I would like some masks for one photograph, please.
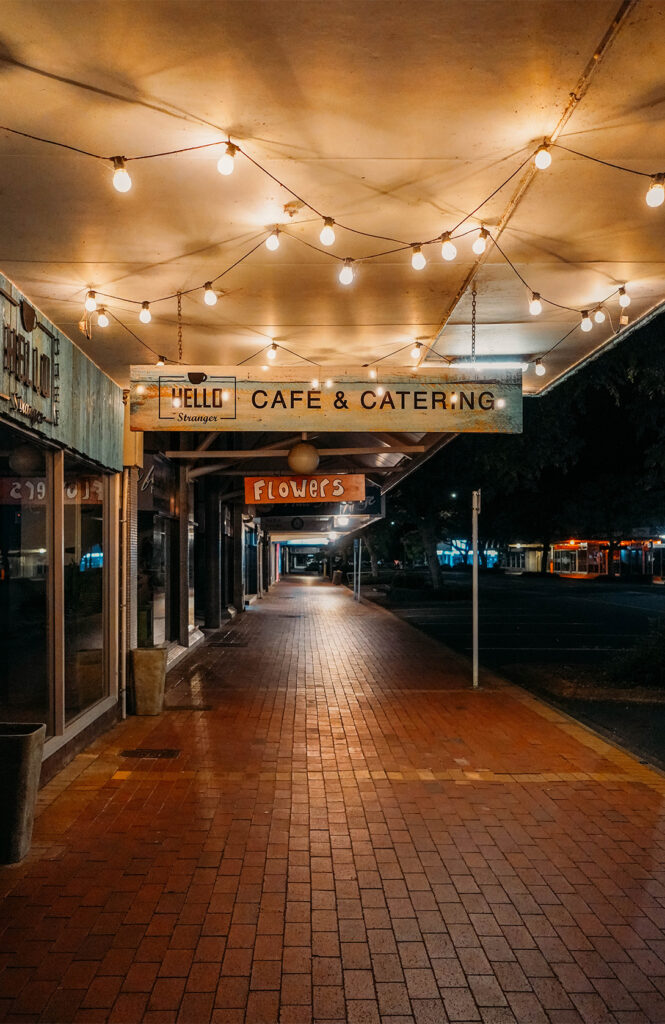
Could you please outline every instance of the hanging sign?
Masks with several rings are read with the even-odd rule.
[[[365,477],[360,474],[334,475],[303,476],[269,476],[245,478],[245,504],[286,504],[363,501],[365,497]]]
[[[132,366],[131,370],[130,421],[131,430],[250,431],[381,431],[521,433],[522,426],[522,372],[474,369],[387,368],[374,378],[367,367],[274,367],[264,369],[258,366],[158,368],[154,366]]]

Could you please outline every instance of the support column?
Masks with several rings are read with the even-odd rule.
[[[221,592],[221,527],[219,483],[213,477],[207,477],[205,484],[205,542],[206,564],[205,595],[205,627],[211,629],[218,629],[221,624],[222,597]]]
[[[190,506],[189,495],[190,486],[187,477],[187,466],[183,459],[179,468],[178,507],[179,539],[178,553],[179,559],[179,584],[178,635],[179,645],[189,647],[189,602],[190,580],[189,551],[189,510]],[[187,433],[180,433],[180,450],[188,450],[191,445],[191,441]]]
[[[243,509],[242,505],[235,503],[233,507],[233,603],[238,613],[244,612],[244,538]]]

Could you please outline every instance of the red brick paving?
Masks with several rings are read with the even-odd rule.
[[[154,719],[129,719],[92,745],[42,791],[32,853],[22,865],[0,870],[0,1021],[232,1024],[447,1024],[601,1024],[665,1024],[664,778],[520,691],[495,679],[473,694],[466,665],[443,648],[377,608],[354,604],[348,592],[312,581],[287,581],[240,619],[233,629],[248,647],[200,647],[170,676],[170,704],[211,703],[212,711],[169,711]],[[180,750],[175,761],[124,759],[119,751],[140,746]]]

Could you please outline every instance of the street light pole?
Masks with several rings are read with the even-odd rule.
[[[481,502],[481,490],[474,490],[472,494],[472,548],[473,552],[472,573],[472,687],[477,689],[479,685],[478,674],[478,565],[479,561],[478,542],[478,519]]]

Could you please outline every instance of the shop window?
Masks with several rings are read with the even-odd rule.
[[[105,675],[104,632],[105,561],[104,556],[104,478],[92,468],[69,456],[64,458],[64,580],[65,719],[69,722],[108,693]]]
[[[0,718],[6,721],[45,722],[49,736],[53,734],[52,689],[49,667],[49,612],[48,589],[51,555],[49,548],[48,468],[49,452],[8,427],[0,426]]]

